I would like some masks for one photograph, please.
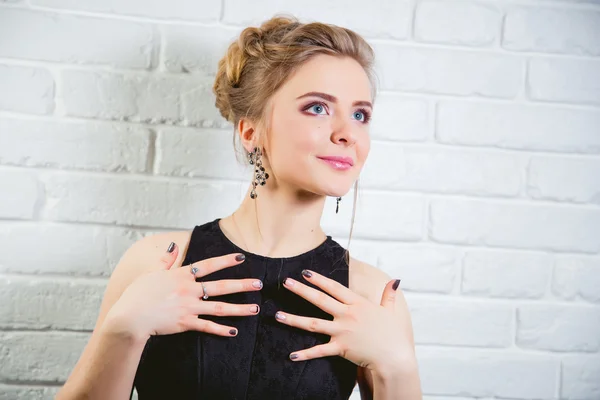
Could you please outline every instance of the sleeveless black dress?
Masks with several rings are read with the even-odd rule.
[[[332,320],[332,316],[282,286],[283,279],[289,277],[308,284],[301,274],[302,269],[309,269],[335,280],[348,287],[349,269],[344,257],[345,250],[329,236],[321,245],[311,251],[289,258],[270,258],[245,252],[224,235],[217,220],[194,227],[183,265],[209,258],[237,252],[246,254],[246,261],[236,266],[227,268],[201,278],[205,281],[225,279],[260,278],[265,286],[259,291],[238,293],[210,298],[214,300],[240,304],[260,304],[259,315],[239,317],[200,317],[238,328],[237,337],[222,337],[201,332],[190,331],[172,335],[152,336],[143,351],[134,382],[140,400],[161,399],[231,399],[268,400],[349,399],[357,379],[357,365],[338,356],[295,362],[289,359],[290,353],[329,342],[329,336],[297,329],[275,321],[274,314],[279,310],[294,314]]]

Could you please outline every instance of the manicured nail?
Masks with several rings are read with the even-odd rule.
[[[245,260],[245,255],[243,254],[238,254],[237,256],[236,254],[235,260],[237,261],[241,261]]]
[[[175,247],[175,243],[173,242],[172,241],[167,250],[168,253],[172,253]]]
[[[283,320],[282,321],[286,319],[285,315],[280,312],[278,312],[275,314],[275,318],[279,320]]]
[[[308,278],[312,277],[312,273],[306,269],[302,271],[302,275],[307,278]]]
[[[237,334],[237,330],[236,329],[232,329],[228,332],[230,333],[228,334],[235,335]]]
[[[259,308],[258,305],[255,305],[251,307],[251,311],[254,313],[258,313],[259,312]]]
[[[256,288],[260,288],[259,289],[263,287],[263,285],[262,281],[258,280],[252,283],[252,286]]]
[[[299,356],[296,354],[292,353],[290,356],[290,359],[293,360],[297,359]]]
[[[393,290],[397,290],[397,289],[399,285],[401,280],[399,279],[397,279],[394,283],[392,287]]]
[[[284,285],[291,286],[295,285],[294,284],[294,281],[290,278],[286,278],[284,281]]]

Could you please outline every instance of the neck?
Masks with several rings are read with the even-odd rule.
[[[221,228],[231,241],[248,252],[274,258],[283,257],[291,257],[308,251],[315,248],[325,241],[326,236],[320,225],[321,218],[326,197],[270,188],[266,185],[257,187],[258,198],[254,199],[249,198],[250,187],[240,207],[230,216],[221,220]]]

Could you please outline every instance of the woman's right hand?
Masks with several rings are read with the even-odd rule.
[[[199,315],[229,316],[245,316],[256,315],[259,310],[258,304],[235,304],[206,300],[202,300],[203,292],[202,284],[194,279],[205,276],[222,269],[239,264],[244,260],[242,255],[241,260],[236,260],[237,253],[203,260],[181,268],[173,267],[179,251],[178,245],[174,244],[171,252],[166,251],[160,261],[161,266],[158,270],[141,275],[128,286],[108,313],[107,320],[113,331],[124,332],[145,341],[152,335],[162,335],[178,333],[190,330],[200,331],[217,335],[233,337],[237,335],[237,329],[198,318]],[[208,296],[216,296],[239,292],[261,290],[262,282],[257,279],[236,279],[204,282]],[[198,268],[195,277],[191,272],[192,267]]]

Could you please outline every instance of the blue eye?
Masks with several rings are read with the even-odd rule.
[[[326,111],[324,106],[320,104],[315,104],[311,106],[306,110],[313,110],[315,113],[316,114],[322,115],[322,111]]]
[[[357,119],[359,121],[364,121],[366,119],[366,115],[361,111],[355,111],[353,115],[355,119]]]

